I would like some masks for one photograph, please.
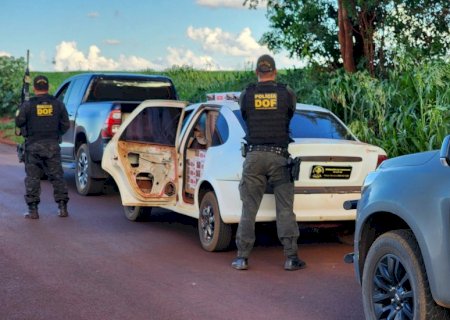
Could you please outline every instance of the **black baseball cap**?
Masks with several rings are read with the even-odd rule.
[[[33,84],[35,89],[44,91],[49,89],[49,85],[48,78],[42,75],[41,75],[34,77],[34,81]]]
[[[261,56],[260,56],[257,61],[257,66],[256,70],[263,73],[270,72],[274,71],[276,68],[274,59],[269,55],[265,54]]]

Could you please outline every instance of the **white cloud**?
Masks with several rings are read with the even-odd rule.
[[[230,33],[218,28],[196,28],[189,26],[186,32],[189,38],[199,43],[204,51],[211,56],[216,57],[223,56],[225,61],[230,57],[234,58],[233,65],[225,65],[221,63],[217,69],[224,69],[231,70],[253,68],[257,58],[263,54],[272,54],[277,63],[277,67],[281,69],[284,68],[301,67],[305,67],[305,62],[289,58],[285,53],[281,53],[273,55],[266,46],[261,46],[253,36],[250,28],[245,28],[237,34]]]
[[[196,29],[191,26],[189,26],[187,30],[187,36],[191,39],[200,43],[203,49],[207,52],[218,52],[233,56],[251,56],[260,51],[266,49],[258,44],[258,42],[253,38],[251,30],[248,28],[244,28],[241,33],[237,35],[227,32],[226,32],[219,28],[200,28]]]
[[[0,51],[0,57],[3,56],[9,57],[12,55],[9,53],[4,51]]]
[[[120,44],[120,41],[116,39],[108,39],[104,41],[105,44],[110,45],[116,45]]]
[[[168,67],[175,66],[190,66],[195,69],[212,70],[218,70],[219,68],[218,64],[214,60],[212,57],[206,55],[200,56],[194,54],[191,50],[187,50],[176,48],[168,47],[167,63]]]
[[[141,57],[120,55],[119,57],[118,64],[118,68],[115,70],[135,70],[156,69],[160,69],[161,67],[156,65],[149,61]]]
[[[306,59],[301,61],[297,59],[293,59],[284,54],[275,54],[273,56],[276,62],[277,69],[303,68],[306,67],[308,63],[307,63]]]
[[[117,61],[113,59],[105,57],[101,55],[101,50],[95,45],[90,46],[86,56],[82,51],[78,50],[76,42],[68,42],[64,41],[56,46],[56,53],[54,61],[54,67],[56,71],[77,70],[96,70],[109,71],[142,70],[150,68],[156,68],[158,67],[146,59],[134,56],[129,56],[121,55]]]
[[[222,7],[231,8],[248,9],[248,5],[244,6],[243,7],[244,0],[197,0],[196,3],[201,6],[204,6],[214,8],[218,8]],[[258,8],[262,8],[265,4],[265,0],[261,0],[262,3],[258,4]]]
[[[54,61],[54,71],[89,70],[114,71],[138,71],[147,69],[162,70],[175,66],[189,66],[195,69],[208,70],[239,70],[253,68],[257,57],[271,52],[266,47],[258,44],[249,28],[245,28],[237,34],[226,32],[219,28],[197,28],[189,27],[186,32],[188,37],[195,42],[199,43],[203,51],[199,53],[190,48],[167,47],[167,54],[162,57],[155,58],[151,61],[139,56],[127,56],[123,54],[116,59],[105,57],[97,45],[91,45],[86,53],[78,49],[76,41],[63,41],[57,46]],[[304,66],[298,61],[292,60],[282,54],[274,55],[278,69]],[[116,44],[116,40],[106,40],[109,45]],[[45,60],[45,56],[40,58]]]
[[[240,33],[236,34],[224,31],[220,28],[196,28],[189,26],[185,32],[188,38],[200,44],[201,48],[208,55],[197,56],[191,51],[182,49],[168,48],[169,52],[168,60],[169,64],[176,65],[189,65],[195,68],[211,70],[226,70],[247,69],[260,54],[268,53],[268,49],[264,46],[259,45],[253,36],[250,28],[244,28]],[[232,65],[223,64],[228,60]],[[222,60],[219,65],[218,59]]]

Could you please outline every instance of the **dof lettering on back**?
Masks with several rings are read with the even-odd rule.
[[[48,116],[53,116],[53,105],[49,104],[40,104],[36,106],[36,112],[37,116],[43,117]]]
[[[254,106],[256,110],[276,110],[277,108],[277,93],[256,93],[254,96]]]

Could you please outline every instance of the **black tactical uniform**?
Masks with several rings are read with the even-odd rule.
[[[46,77],[39,76],[34,79],[34,89],[36,93],[41,93],[22,104],[16,117],[16,126],[24,129],[25,135],[25,168],[26,174],[25,183],[26,189],[25,200],[28,206],[28,214],[24,215],[28,218],[39,218],[37,207],[40,201],[40,180],[44,170],[54,188],[54,198],[59,207],[59,216],[64,217],[68,215],[67,211],[68,191],[63,176],[59,143],[61,136],[69,129],[69,121],[67,111],[63,103],[47,93],[48,89],[48,81]]]
[[[231,265],[237,270],[247,269],[247,260],[255,242],[255,220],[267,183],[271,186],[274,193],[276,204],[277,231],[279,239],[284,248],[284,253],[287,258],[285,265],[285,270],[296,270],[304,267],[305,263],[297,257],[299,230],[293,210],[294,190],[294,184],[291,179],[288,167],[288,144],[292,141],[289,134],[289,125],[296,108],[296,97],[292,90],[285,85],[279,84],[274,81],[264,81],[249,86],[241,93],[240,100],[241,113],[247,125],[248,132],[245,138],[247,145],[242,177],[239,187],[241,199],[243,203],[242,213],[236,236],[237,257]],[[264,72],[265,68],[261,68],[261,63],[271,71],[275,70],[275,63],[270,56],[265,55],[258,59],[257,71]]]

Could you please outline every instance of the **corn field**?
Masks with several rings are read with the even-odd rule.
[[[288,84],[296,93],[299,102],[319,105],[329,109],[335,113],[347,124],[360,140],[377,145],[385,149],[390,157],[439,148],[444,137],[450,133],[450,65],[442,61],[434,61],[419,63],[404,59],[396,68],[388,72],[382,79],[374,78],[365,72],[350,74],[341,71],[333,73],[309,69],[280,70],[278,80]],[[253,71],[201,71],[186,67],[169,69],[163,72],[144,71],[143,74],[162,74],[170,77],[176,86],[180,99],[192,102],[204,101],[207,92],[240,91],[248,84],[257,80]],[[79,72],[69,73],[43,73],[49,78],[52,93],[64,79]]]
[[[390,157],[411,153],[439,148],[444,137],[450,133],[450,65],[442,62],[428,62],[419,65],[406,63],[388,73],[384,79],[376,79],[371,77],[366,73],[357,73],[353,75],[339,73],[331,79],[328,85],[316,91],[315,96],[318,103],[338,114],[357,136],[363,141],[380,146],[385,149]]]

